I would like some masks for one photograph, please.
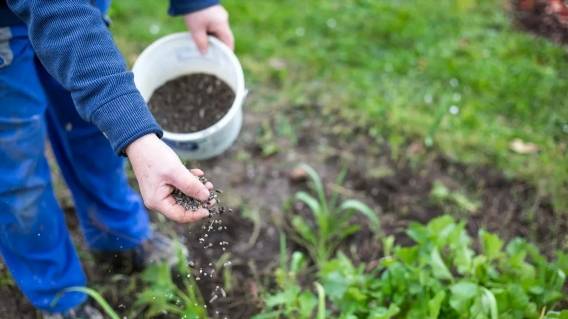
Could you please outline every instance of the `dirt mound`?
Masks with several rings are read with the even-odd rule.
[[[568,4],[561,0],[513,0],[514,15],[519,24],[524,28],[539,35],[547,37],[558,43],[568,43]]]

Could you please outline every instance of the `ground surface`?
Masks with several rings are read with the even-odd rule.
[[[322,176],[329,190],[339,190],[344,196],[362,200],[376,210],[386,233],[393,234],[401,240],[408,240],[404,233],[405,226],[412,221],[426,221],[437,215],[448,213],[469,220],[470,232],[475,235],[480,227],[494,231],[508,239],[518,236],[529,238],[546,252],[561,248],[568,239],[553,234],[568,234],[568,221],[554,224],[555,214],[549,198],[540,196],[534,187],[525,182],[508,178],[494,168],[468,166],[451,161],[435,152],[426,150],[420,143],[411,143],[405,146],[399,159],[394,158],[387,144],[369,135],[367,127],[356,127],[331,113],[324,112],[319,104],[306,104],[272,108],[263,105],[263,92],[253,92],[248,102],[243,130],[235,146],[215,160],[187,164],[192,167],[201,167],[218,188],[225,190],[223,194],[224,205],[235,208],[234,213],[224,216],[223,223],[228,229],[210,233],[206,243],[211,242],[214,247],[206,250],[199,240],[205,233],[202,229],[209,221],[194,226],[175,226],[175,231],[191,250],[196,269],[211,269],[208,264],[218,262],[223,254],[229,259],[235,287],[228,291],[228,298],[219,298],[209,305],[212,313],[219,312],[219,319],[228,313],[230,318],[247,318],[261,306],[259,296],[263,284],[270,286],[272,272],[278,263],[278,245],[279,229],[288,210],[284,208],[294,192],[305,187],[304,183],[291,177],[293,169],[298,163],[305,162],[315,167]],[[123,287],[133,287],[135,279],[117,275],[109,281],[108,275],[100,272],[90,256],[83,250],[81,254],[94,285],[104,292],[115,308],[128,314],[137,291],[125,292]],[[350,239],[342,248],[358,260],[370,261],[380,257],[380,251],[367,232],[363,231]],[[8,312],[15,311],[24,318],[33,318],[33,311],[13,286],[3,286],[0,290],[6,297],[1,305]],[[441,201],[432,195],[433,186],[439,182],[453,192],[464,194],[477,207],[470,211],[452,202]],[[224,284],[221,276],[204,277],[199,282],[208,301],[216,286]],[[78,247],[84,247],[69,205],[69,219]],[[346,183],[341,185],[334,184],[335,177],[344,167],[348,168]],[[68,196],[64,191],[58,194],[65,206],[70,204]],[[173,224],[160,222],[159,227],[171,233]],[[225,252],[218,246],[222,242],[228,242]]]
[[[349,6],[340,1],[312,1],[307,9],[304,1],[262,1],[246,2],[226,0],[237,38],[237,52],[244,66],[251,95],[245,110],[245,125],[236,146],[216,160],[190,164],[204,169],[217,186],[225,191],[226,204],[236,210],[223,221],[228,230],[211,235],[211,243],[228,242],[228,248],[204,250],[199,241],[202,225],[174,227],[192,251],[197,267],[205,267],[228,251],[235,285],[226,299],[217,299],[210,307],[211,311],[229,312],[231,318],[246,318],[258,309],[261,283],[270,284],[269,276],[278,258],[278,229],[288,211],[284,207],[293,192],[306,186],[301,182],[291,182],[289,174],[298,162],[307,162],[321,173],[329,189],[365,201],[377,211],[386,232],[406,241],[403,230],[410,221],[424,221],[446,212],[468,220],[472,235],[482,226],[507,238],[521,235],[536,243],[548,256],[556,249],[568,248],[566,211],[568,122],[567,77],[568,62],[564,48],[516,30],[504,5],[491,1],[444,0],[434,4],[423,1],[361,1]],[[111,12],[116,38],[131,63],[142,48],[159,36],[184,29],[180,20],[174,22],[165,16],[165,2],[147,0],[134,2],[117,2]],[[135,279],[99,273],[88,253],[80,251],[94,286],[103,291],[116,309],[127,314],[137,288]],[[8,318],[34,318],[32,309],[12,285],[0,285],[0,313]],[[373,260],[380,254],[364,230],[345,244],[342,249],[361,259]],[[199,281],[207,300],[220,277]],[[343,167],[348,169],[346,185],[334,185],[334,178]],[[437,195],[440,189],[459,195],[465,202]],[[63,192],[59,196],[63,206],[71,208],[69,196]],[[171,224],[159,222],[160,228],[172,233]],[[73,231],[77,244],[82,247],[79,232]]]
[[[560,43],[568,44],[568,3],[562,0],[517,0],[513,2],[516,12],[516,17],[521,26],[532,32],[549,38]]]

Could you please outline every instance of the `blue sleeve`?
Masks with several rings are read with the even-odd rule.
[[[168,13],[173,16],[188,14],[220,3],[218,0],[170,0],[170,7]]]
[[[132,141],[151,132],[161,136],[162,131],[149,111],[144,100],[134,85],[133,76],[129,71],[123,58],[115,45],[98,9],[88,0],[7,0],[10,9],[26,23],[31,43],[37,56],[46,69],[64,88],[70,92],[78,111],[82,118],[95,124],[109,140],[114,150],[120,154]]]

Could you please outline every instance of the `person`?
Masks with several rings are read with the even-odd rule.
[[[76,211],[86,243],[92,251],[99,253],[131,252],[135,261],[143,267],[152,262],[175,260],[174,241],[151,229],[146,209],[158,211],[171,220],[182,223],[194,222],[208,215],[205,209],[188,213],[170,196],[174,188],[205,202],[213,185],[199,182],[202,171],[187,169],[172,149],[160,140],[162,132],[134,84],[132,76],[111,37],[105,17],[110,0],[0,0],[0,252],[17,285],[29,301],[48,318],[102,318],[101,313],[87,301],[87,295],[64,290],[69,287],[86,286],[86,277],[65,225],[64,216],[57,202],[52,188],[48,163],[44,154],[44,143],[47,137],[65,181],[72,193]],[[232,48],[233,40],[226,10],[215,0],[170,0],[169,15],[183,17],[199,49],[205,54],[207,48],[207,35],[211,33]],[[124,169],[124,157],[128,158],[138,182],[141,198],[128,185]]]

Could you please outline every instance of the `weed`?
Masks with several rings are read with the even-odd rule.
[[[313,225],[310,224],[303,216],[296,214],[291,217],[291,226],[296,236],[292,237],[306,248],[316,263],[320,265],[330,258],[333,254],[340,242],[350,235],[356,232],[360,229],[359,225],[350,223],[354,213],[359,213],[367,218],[370,223],[371,229],[378,233],[380,229],[379,219],[374,211],[366,205],[358,200],[349,199],[339,203],[339,193],[333,192],[329,199],[322,182],[316,171],[308,165],[302,163],[299,167],[306,172],[310,182],[310,187],[314,194],[314,196],[306,192],[301,191],[295,194],[294,199],[305,204],[308,208],[313,218]],[[346,172],[343,172],[338,178],[337,184],[341,184]]]
[[[178,277],[179,281],[174,282],[170,266],[166,264],[158,264],[148,267],[142,274],[142,279],[145,285],[145,289],[138,294],[135,307],[142,308],[146,308],[145,315],[151,317],[162,314],[169,313],[185,319],[200,319],[207,318],[207,314],[204,300],[187,264],[180,251],[180,258],[177,267]]]
[[[444,207],[447,209],[451,208],[455,208],[458,213],[463,212],[467,213],[472,214],[477,212],[481,205],[479,202],[469,197],[464,193],[459,191],[452,191],[446,187],[443,183],[439,181],[435,181],[432,187],[430,195],[430,199],[434,202]]]
[[[325,292],[323,286],[315,281],[314,285],[316,293],[302,288],[299,282],[299,275],[306,271],[307,261],[304,255],[299,252],[294,252],[288,262],[285,236],[281,234],[280,241],[280,265],[275,272],[276,282],[278,286],[278,291],[273,294],[268,294],[264,297],[265,307],[264,311],[260,314],[255,316],[254,319],[285,318],[312,319],[311,318],[323,319],[326,318]]]
[[[56,304],[64,293],[73,292],[77,292],[86,294],[94,300],[103,310],[111,319],[120,319],[120,317],[108,303],[100,293],[95,290],[91,288],[85,287],[80,287],[70,287],[65,289],[53,300],[52,305]]]
[[[275,134],[269,122],[263,122],[262,126],[260,126],[258,132],[257,131],[258,137],[258,145],[260,149],[262,156],[268,157],[274,155],[280,151],[276,138]]]

